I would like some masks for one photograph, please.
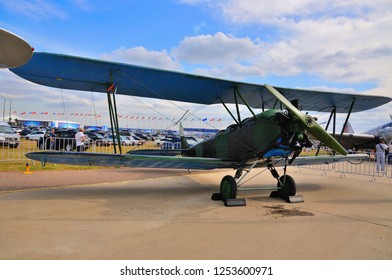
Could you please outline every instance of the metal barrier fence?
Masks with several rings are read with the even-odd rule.
[[[25,156],[26,153],[52,149],[53,150],[75,150],[76,146],[75,139],[65,138],[60,138],[56,139],[54,146],[51,148],[49,142],[45,144],[41,142],[32,140],[27,140],[22,138],[19,146],[15,148],[11,148],[7,146],[0,146],[0,163],[24,161],[29,160]],[[377,172],[376,167],[376,161],[374,155],[370,155],[370,158],[362,162],[352,162],[348,161],[335,163],[327,165],[326,164],[318,165],[300,166],[304,168],[320,170],[324,174],[327,172],[338,172],[343,176],[346,174],[352,174],[370,176],[374,179],[378,177],[383,177],[392,178],[392,164],[388,164],[386,160],[384,172]],[[101,142],[101,140],[91,141],[86,151],[100,153],[114,153],[114,148],[112,144],[107,142]],[[160,149],[160,146],[156,145],[153,141],[148,141],[138,145],[126,145],[124,142],[121,148],[123,153],[137,149]],[[302,153],[301,156],[312,155],[315,151],[310,151]]]
[[[378,177],[383,177],[392,178],[392,164],[388,164],[387,157],[385,160],[384,171],[377,171],[376,166],[377,166],[375,157],[372,153],[367,160],[359,161],[348,161],[338,162],[327,165],[328,164],[317,165],[301,166],[301,168],[314,169],[322,171],[322,174],[326,174],[326,172],[331,172],[331,171],[339,173],[342,178],[347,174],[351,174],[367,176],[372,177],[372,181],[373,180]]]
[[[76,151],[76,144],[75,139],[71,138],[56,138],[52,147],[48,141],[45,142],[33,140],[27,140],[22,138],[18,147],[12,148],[5,146],[0,145],[0,162],[6,162],[25,161],[29,159],[25,157],[25,153],[47,150]],[[111,142],[103,142],[100,140],[94,141],[90,140],[89,144],[85,146],[86,148],[85,150],[89,152],[104,153],[114,153],[114,148]],[[136,145],[130,145],[123,142],[121,146],[122,153],[126,153],[129,151],[137,149],[158,149],[161,147],[156,145],[153,141],[149,141]],[[120,147],[116,146],[117,153]]]

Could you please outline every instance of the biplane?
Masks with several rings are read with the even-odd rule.
[[[43,162],[83,165],[120,166],[152,168],[201,169],[209,170],[223,168],[235,170],[234,175],[226,175],[221,182],[219,192],[216,197],[225,201],[237,198],[238,185],[253,168],[268,168],[278,183],[273,195],[286,199],[296,195],[296,185],[294,179],[286,173],[288,165],[328,164],[333,162],[367,158],[364,154],[349,155],[339,142],[324,129],[317,122],[307,111],[331,112],[330,120],[335,118],[337,113],[347,113],[347,120],[351,113],[367,110],[390,102],[392,98],[386,97],[316,91],[279,87],[226,80],[152,68],[65,55],[36,52],[28,63],[21,67],[10,69],[14,73],[25,79],[42,85],[65,89],[107,93],[112,128],[118,129],[115,96],[119,94],[202,104],[221,104],[234,121],[232,125],[192,147],[187,147],[185,142],[182,149],[172,151],[158,150],[136,150],[124,154],[120,153],[110,154],[43,151],[25,154],[29,158]],[[301,149],[312,146],[309,135],[317,139],[324,145],[336,152],[328,156],[318,156],[300,157]],[[241,115],[240,105],[246,106],[252,116],[244,119]],[[276,166],[283,166],[283,174],[279,175]],[[255,108],[262,112],[256,114]]]

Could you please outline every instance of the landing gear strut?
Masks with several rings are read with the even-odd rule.
[[[270,197],[274,197],[275,198],[279,197],[289,202],[289,197],[291,196],[295,196],[296,194],[296,185],[295,181],[291,176],[287,175],[286,174],[286,165],[285,163],[284,170],[284,175],[280,176],[272,164],[268,164],[268,166],[267,166],[271,173],[273,177],[277,179],[277,190],[272,192],[271,191]]]
[[[220,193],[214,193],[211,198],[213,200],[220,200],[224,201],[226,206],[245,206],[246,204],[245,199],[236,199],[237,195],[238,187],[240,183],[244,178],[256,164],[260,161],[256,160],[252,166],[248,169],[238,168],[234,177],[228,175],[223,178],[220,185]],[[286,169],[288,160],[286,157],[284,168],[284,175],[280,176],[274,166],[270,163],[266,166],[270,171],[272,175],[277,181],[277,185],[276,190],[274,187],[269,197],[280,198],[291,203],[299,202],[303,202],[303,195],[296,195],[296,184],[294,179],[290,176],[286,174]],[[257,189],[266,190],[266,188],[241,188],[241,190],[255,190]],[[247,172],[243,175],[243,171]]]

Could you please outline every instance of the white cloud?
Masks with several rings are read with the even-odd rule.
[[[187,37],[181,42],[179,46],[172,51],[172,55],[181,61],[185,61],[189,63],[210,65],[231,63],[235,61],[250,60],[258,51],[259,47],[247,37],[243,38],[236,38],[233,36],[219,32],[213,35],[203,35],[192,37]]]
[[[215,74],[224,73],[228,76],[259,76],[270,75],[291,76],[301,74],[307,74],[317,76],[322,79],[335,82],[356,83],[372,82],[380,86],[390,85],[388,74],[392,69],[392,12],[392,7],[388,1],[314,1],[309,0],[289,1],[271,1],[245,0],[243,1],[211,1],[207,3],[214,6],[214,12],[220,12],[227,22],[234,23],[238,25],[256,25],[260,30],[263,25],[272,25],[277,30],[273,40],[267,38],[261,33],[259,38],[238,37],[219,32],[214,35],[203,35],[185,38],[173,52],[175,57],[188,63],[203,64],[210,66],[200,72]],[[384,95],[390,94],[391,90],[386,88]],[[196,5],[199,1],[186,1]]]
[[[38,0],[28,1],[30,0],[15,0],[11,1],[7,0],[1,0],[0,3],[2,3],[6,8],[15,13],[21,14],[30,18],[38,20],[49,18],[53,18],[66,19],[67,15],[61,8],[56,6],[55,4],[48,1]]]
[[[143,47],[139,46],[140,47],[128,48],[120,48],[116,50],[111,53],[102,55],[101,58],[108,60],[117,61],[123,63],[127,63],[144,66],[151,67],[168,69],[175,70],[181,70],[182,68],[180,64],[171,58],[165,50],[159,51],[150,51]]]

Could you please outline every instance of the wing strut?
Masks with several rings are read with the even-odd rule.
[[[344,132],[344,130],[346,126],[350,116],[353,108],[356,101],[356,98],[354,97],[352,102],[348,113],[340,134],[338,141],[340,143],[342,136]]]
[[[248,109],[255,118],[257,119],[257,115],[254,113],[252,109],[240,93],[237,87],[235,87],[234,90],[234,98],[236,107],[237,115],[237,120],[234,116],[223,101],[221,98],[220,100],[222,104],[225,108],[236,123],[237,124],[241,126],[242,120],[241,122],[241,118],[237,96],[238,95]],[[264,104],[263,105],[264,107]]]
[[[331,120],[333,116],[333,133],[332,135],[335,139],[336,125],[336,107],[333,107],[325,129],[327,131]],[[320,150],[323,143],[319,143],[318,150],[317,148],[316,156],[318,156]]]
[[[120,137],[119,132],[119,125],[117,111],[116,101],[115,97],[117,90],[117,86],[113,83],[107,90],[108,106],[110,119],[112,135],[113,137],[113,141],[114,153],[116,154],[117,152],[116,145],[118,145],[120,155],[122,153]]]

